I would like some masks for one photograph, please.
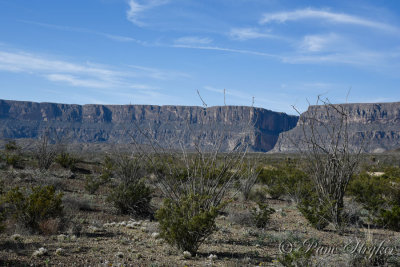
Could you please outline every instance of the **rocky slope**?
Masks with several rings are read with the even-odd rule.
[[[198,138],[202,138],[202,145],[206,147],[212,147],[217,140],[223,140],[222,150],[228,150],[235,144],[235,140],[241,136],[250,142],[250,148],[254,151],[267,151],[273,148],[281,132],[289,130],[296,125],[298,117],[259,108],[235,106],[212,107],[205,109],[201,107],[185,106],[122,105],[78,105],[47,103],[40,103],[20,101],[0,100],[0,139],[38,138],[45,132],[65,142],[74,143],[130,143],[134,139],[141,143],[146,143],[146,138],[139,131],[144,131],[150,135],[152,139],[157,140],[161,145],[177,147],[180,141],[188,147],[193,147]]]
[[[362,146],[366,152],[381,152],[396,149],[400,147],[400,102],[392,103],[362,103],[335,105],[335,107],[343,107],[343,111],[348,115],[348,123],[349,143],[352,150],[356,150]],[[295,147],[304,139],[303,129],[309,129],[310,123],[310,117],[313,117],[322,123],[315,129],[327,138],[327,131],[321,124],[334,125],[335,118],[329,117],[322,106],[310,106],[308,110],[301,115],[296,127],[287,132],[281,133],[277,142],[272,152],[294,152],[299,150]],[[339,117],[336,112],[336,120]]]

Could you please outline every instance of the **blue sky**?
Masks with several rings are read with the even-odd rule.
[[[345,103],[349,90],[348,102],[400,102],[400,1],[366,1],[354,0],[350,1],[220,0],[53,0],[24,1],[20,0],[0,0],[0,98],[5,99],[84,104],[91,103],[116,104],[202,105],[197,89],[208,106],[224,105],[223,89],[226,89],[226,105],[251,105],[254,96],[254,106],[295,114],[292,104],[304,111],[307,107],[307,100],[313,103],[320,93],[335,103]]]

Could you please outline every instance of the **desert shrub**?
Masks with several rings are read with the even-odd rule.
[[[0,233],[4,230],[5,226],[3,223],[5,219],[5,210],[3,197],[4,189],[4,181],[2,180],[0,180]]]
[[[292,251],[292,252],[284,254],[277,259],[279,263],[286,267],[293,267],[304,266],[304,267],[308,266],[312,266],[310,262],[312,256],[313,250],[306,250],[306,249],[302,247],[300,248]]]
[[[113,190],[108,197],[107,200],[113,204],[115,208],[117,208],[120,213],[125,214],[129,214],[141,217],[147,217],[152,216],[153,213],[152,208],[150,203],[152,195],[152,190],[144,182],[140,181],[136,183],[122,183],[115,188]]]
[[[286,196],[290,198],[294,202],[298,203],[300,199],[304,194],[306,189],[305,187],[309,186],[311,182],[307,175],[294,164],[286,162],[285,164],[281,164],[275,167],[271,168],[263,168],[259,175],[261,181],[268,186],[268,192],[272,199],[277,199]]]
[[[348,266],[356,267],[377,266],[400,266],[400,262],[398,257],[395,255],[390,255],[383,253],[378,253],[368,254],[366,255],[358,253],[355,253],[350,255],[351,257],[347,265]]]
[[[55,157],[55,162],[59,164],[64,168],[69,169],[72,171],[74,171],[76,167],[75,165],[78,161],[78,159],[69,153],[64,151],[63,151]]]
[[[330,216],[329,212],[332,204],[329,200],[324,201],[320,201],[315,192],[310,190],[307,194],[303,196],[301,200],[298,204],[297,207],[302,214],[315,229],[321,230],[328,226],[330,220]]]
[[[103,182],[100,178],[93,175],[85,175],[85,180],[84,187],[86,191],[90,194],[94,194],[99,188],[103,183]]]
[[[101,172],[100,177],[100,178],[103,182],[104,183],[108,183],[111,179],[113,175],[114,165],[112,158],[108,156],[106,156],[103,163]]]
[[[266,201],[267,197],[266,198],[267,193],[267,189],[263,187],[257,187],[259,188],[255,188],[252,190],[251,191],[248,198],[252,201],[256,202],[256,203],[260,202],[262,203]]]
[[[284,174],[284,173],[281,169],[275,168],[263,168],[260,173],[259,176],[260,181],[267,185],[268,187],[267,191],[269,194],[271,198],[276,199],[280,198],[282,196],[286,194],[285,189],[283,186],[282,181]]]
[[[389,229],[396,231],[400,231],[400,207],[399,205],[395,205],[390,208],[392,209],[381,209],[378,217],[375,221],[380,225],[387,227]]]
[[[271,208],[266,204],[261,203],[257,203],[258,207],[253,208],[251,213],[252,213],[253,220],[256,227],[260,228],[264,228],[268,223],[270,219],[271,214],[272,214],[276,211],[272,208]]]
[[[15,151],[19,149],[19,147],[16,143],[16,141],[8,141],[5,145],[5,150],[9,152],[11,151]]]
[[[315,193],[316,201],[310,201],[306,204],[314,205],[314,208],[303,210],[308,211],[316,211],[316,214],[325,213],[325,209],[328,209],[326,220],[333,224],[337,231],[342,231],[344,226],[343,216],[344,200],[345,193],[350,180],[357,170],[360,160],[360,155],[364,148],[363,143],[357,147],[350,146],[349,129],[349,109],[344,105],[335,105],[330,103],[328,99],[317,98],[316,106],[310,106],[308,110],[300,115],[298,124],[301,126],[302,134],[300,141],[291,140],[293,144],[304,157],[305,161],[304,170],[312,182]]]
[[[372,176],[365,172],[353,177],[349,184],[347,192],[350,195],[354,196],[356,201],[360,203],[373,215],[378,214],[380,209],[383,205],[389,201],[386,197],[390,195],[391,188],[390,184],[390,180],[385,178],[381,176]]]
[[[250,197],[252,189],[257,182],[259,177],[258,177],[261,170],[261,168],[257,168],[252,164],[248,164],[242,168],[244,169],[242,177],[240,179],[239,184],[239,189],[242,193],[243,196],[245,200],[248,200]]]
[[[110,168],[105,170],[110,170],[114,169],[116,173],[117,178],[118,178],[124,183],[136,183],[146,175],[146,167],[143,158],[142,154],[135,154],[129,155],[120,153],[113,156],[114,157],[106,163]]]
[[[50,142],[49,132],[44,132],[39,141],[36,144],[34,151],[34,155],[37,160],[39,169],[41,170],[45,170],[49,169],[52,164],[55,160],[60,148],[58,145],[51,145]]]
[[[212,234],[216,229],[215,220],[222,206],[214,206],[208,207],[204,205],[209,196],[191,194],[176,201],[169,199],[165,199],[163,205],[156,213],[156,217],[159,222],[162,237],[170,244],[175,246],[184,251],[195,253],[206,238]]]
[[[39,225],[49,219],[61,217],[63,213],[62,198],[62,193],[56,193],[54,187],[50,186],[46,186],[42,187],[38,186],[31,188],[31,193],[27,193],[25,189],[21,191],[20,187],[15,187],[5,194],[4,200],[7,206],[7,209],[18,222],[33,230],[40,230]]]
[[[22,161],[21,148],[17,145],[15,141],[10,141],[5,144],[5,150],[0,157],[1,161],[5,162],[6,166],[11,166],[14,168],[22,168],[23,166]]]
[[[386,168],[390,171],[386,174],[379,176],[370,175],[364,172],[357,176],[355,176],[349,184],[348,193],[354,197],[356,201],[362,204],[365,209],[369,212],[369,219],[377,224],[396,231],[400,230],[400,192],[398,172],[396,168]]]

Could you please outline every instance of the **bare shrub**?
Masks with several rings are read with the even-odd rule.
[[[360,160],[360,156],[363,146],[356,149],[349,147],[348,112],[344,106],[331,104],[328,99],[323,100],[318,97],[317,106],[310,106],[308,111],[300,115],[299,122],[302,128],[303,137],[300,143],[293,142],[305,158],[307,164],[306,171],[313,183],[316,193],[316,199],[300,203],[303,207],[300,209],[307,218],[313,218],[322,220],[333,224],[338,231],[344,225],[343,218],[343,210],[344,206],[343,199],[346,189],[352,176],[355,172]]]
[[[45,131],[42,135],[40,139],[37,143],[34,152],[34,154],[38,162],[38,166],[40,170],[48,170],[54,161],[59,151],[59,147],[56,145],[51,145],[50,142],[49,132]]]

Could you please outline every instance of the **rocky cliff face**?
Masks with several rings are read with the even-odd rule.
[[[298,117],[259,108],[236,106],[212,107],[205,109],[200,107],[182,106],[125,105],[77,105],[0,100],[0,139],[39,138],[44,132],[70,143],[130,143],[134,137],[138,142],[146,143],[146,138],[140,133],[139,129],[146,132],[161,144],[175,147],[181,142],[191,148],[200,137],[204,146],[213,146],[216,140],[223,140],[223,149],[226,150],[233,147],[235,138],[239,136],[245,136],[253,151],[267,151],[273,148],[281,132],[289,130],[296,125]]]
[[[365,151],[372,152],[381,152],[396,149],[400,147],[400,101],[395,103],[353,104],[342,104],[343,110],[348,116],[348,129],[350,146],[353,150],[357,150],[361,146],[365,148]],[[310,121],[308,118],[312,117],[328,125],[334,121],[326,112],[322,106],[310,106],[308,110],[301,115],[296,127],[287,132],[281,133],[277,142],[272,152],[294,152],[299,151],[295,144],[299,144],[301,140],[304,140],[303,127],[304,125],[306,130],[309,129]],[[326,130],[321,126],[317,126],[316,129],[325,136],[327,136]],[[339,107],[339,105],[334,106]]]

